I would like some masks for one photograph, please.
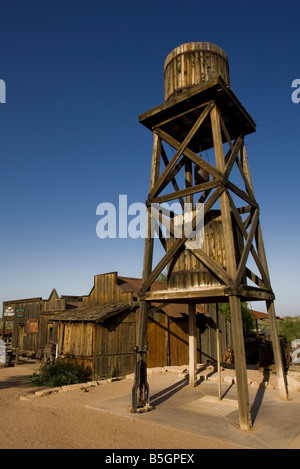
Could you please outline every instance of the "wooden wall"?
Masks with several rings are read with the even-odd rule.
[[[73,297],[69,297],[59,298],[55,289],[53,289],[48,300],[44,300],[40,297],[28,299],[3,302],[4,321],[13,321],[12,347],[19,348],[21,353],[23,352],[28,354],[35,352],[39,349],[43,349],[48,341],[57,341],[57,323],[50,323],[53,316],[66,309],[66,304],[67,298],[73,300]],[[76,296],[74,299],[80,298]],[[8,311],[7,315],[4,313]]]
[[[186,365],[189,363],[189,344],[188,321],[188,317],[182,318],[168,318],[165,314],[160,313],[159,318],[150,318],[148,326],[148,352],[147,361],[148,367]],[[197,361],[200,362],[200,329],[197,323],[197,340],[198,344]]]
[[[53,289],[50,295],[48,300],[42,300],[41,309],[43,311],[62,311],[66,309],[66,299],[64,298],[59,298],[59,297],[55,289]]]
[[[63,322],[59,323],[58,330],[59,357],[67,359],[80,366],[83,364],[90,367],[92,372],[95,377],[104,377],[110,375],[113,371],[117,376],[128,374],[134,372],[135,355],[133,349],[136,344],[136,312],[128,311],[115,316],[103,324],[76,322]]]
[[[117,284],[117,272],[113,272],[101,275],[96,275],[94,278],[94,285],[89,295],[82,297],[83,301],[83,305],[94,304],[103,304],[126,303],[132,301],[132,292],[122,292]]]
[[[102,377],[109,376],[113,371],[118,377],[135,372],[135,354],[133,349],[136,344],[137,322],[137,313],[133,311],[126,311],[100,324],[79,322],[59,322],[58,330],[59,357],[90,369],[94,377]],[[189,365],[189,350],[188,317],[178,318],[170,318],[166,314],[158,312],[149,318],[148,331],[148,347],[147,364],[149,368],[171,365]],[[216,361],[216,330],[214,320],[202,314],[197,316],[197,363],[206,363],[210,361]],[[228,346],[228,335],[225,321],[222,316],[220,320],[221,340],[221,347],[222,357]]]
[[[25,351],[36,350],[39,346],[39,342],[40,322],[39,320],[41,304],[41,298],[34,298],[28,299],[14,301],[4,302],[3,307],[5,321],[9,317],[9,320],[14,322],[13,323],[12,347],[17,347]],[[7,310],[11,311],[11,316],[7,316],[6,313]]]
[[[167,318],[162,312],[158,315],[149,319],[148,330],[148,354],[147,359],[148,367],[167,366],[188,365],[189,361],[189,346],[188,317],[178,318]],[[217,358],[216,327],[216,313],[214,307],[209,306],[210,318],[202,314],[197,314],[197,362],[205,364],[210,361],[215,362]],[[231,325],[220,314],[219,319],[221,358],[227,350],[228,346],[232,346]]]

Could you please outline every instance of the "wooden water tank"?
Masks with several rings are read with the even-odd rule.
[[[220,281],[188,248],[187,250],[184,245],[174,258],[168,263],[168,289],[179,290],[189,289],[197,287],[220,285]],[[205,220],[203,244],[200,249],[212,259],[226,271],[226,259],[224,237],[220,210],[211,210]],[[233,235],[234,237],[236,262],[239,263],[243,249],[243,239],[240,231],[233,217],[232,218]],[[169,250],[176,241],[173,236],[166,240],[166,249]]]
[[[190,289],[188,288],[216,285],[220,284],[219,280],[212,274],[204,264],[193,255],[191,251],[186,249],[184,245],[179,253],[170,262],[168,266],[168,289]],[[226,270],[226,262],[224,241],[223,230],[219,211],[214,211],[210,214],[214,219],[205,224],[204,229],[204,237],[202,249],[205,253],[217,262],[221,266]],[[167,250],[169,250],[176,240],[172,237],[167,240]]]
[[[227,54],[217,45],[206,42],[193,42],[181,45],[173,50],[166,58],[164,68],[164,78],[165,100],[172,98],[192,87],[216,78],[220,75],[226,83],[230,86],[230,80]]]

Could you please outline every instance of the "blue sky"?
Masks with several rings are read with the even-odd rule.
[[[300,105],[292,102],[292,80],[300,78],[299,55],[299,1],[259,1],[165,1],[39,0],[0,0],[0,78],[6,82],[6,104],[0,104],[0,203],[1,219],[0,242],[0,301],[37,296],[47,298],[54,286],[60,294],[87,294],[93,286],[93,275],[117,270],[120,275],[141,277],[144,239],[99,239],[96,235],[96,207],[103,202],[117,203],[119,194],[127,194],[129,204],[146,201],[148,191],[153,135],[138,122],[139,115],[163,102],[163,64],[169,52],[182,43],[196,41],[212,42],[224,49],[229,58],[232,89],[257,124],[257,132],[245,138],[256,197],[260,204],[262,226],[272,283],[276,296],[276,311],[280,316],[300,314],[298,297],[299,225],[299,183]],[[254,303],[252,308],[264,311],[264,304]]]

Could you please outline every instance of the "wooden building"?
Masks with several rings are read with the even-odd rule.
[[[3,302],[3,319],[4,323],[9,321],[13,323],[12,337],[12,348],[18,348],[21,354],[31,354],[36,353],[38,349],[43,349],[47,342],[57,340],[55,325],[51,321],[52,317],[60,312],[68,309],[75,308],[81,303],[81,297],[75,296],[65,296],[59,297],[55,289],[53,289],[49,297],[46,301],[40,297],[7,301]]]
[[[117,276],[117,272],[113,272],[95,276],[94,285],[89,295],[83,296],[82,307],[53,315],[51,320],[53,325],[53,329],[57,331],[58,357],[85,368],[95,377],[108,376],[113,372],[117,375],[125,375],[134,371],[135,363],[135,355],[134,348],[137,343],[137,325],[139,313],[138,293],[141,286],[142,279]],[[152,367],[187,364],[189,356],[188,323],[188,313],[187,306],[183,304],[166,304],[162,306],[154,303],[149,313],[148,346],[148,366]],[[216,325],[213,318],[214,312],[213,308],[208,313],[203,306],[197,305],[197,361],[203,363],[216,360]],[[229,325],[222,318],[222,350],[225,351],[230,344],[231,338]],[[162,288],[164,282],[155,282],[152,286],[153,290]]]
[[[95,377],[109,376],[113,370],[116,375],[124,375],[134,372],[135,358],[134,348],[137,343],[137,327],[139,316],[139,307],[138,296],[142,283],[141,279],[118,276],[117,271],[94,276],[94,285],[90,293],[84,296],[59,296],[54,288],[46,301],[40,297],[3,302],[4,320],[13,322],[12,347],[19,349],[21,355],[31,355],[43,350],[48,342],[58,343],[58,357],[84,368]],[[149,313],[148,344],[148,367],[156,367],[188,364],[189,356],[188,307],[184,304],[162,304],[153,302]],[[216,361],[216,331],[215,312],[213,306],[205,307],[197,304],[197,362]],[[221,348],[224,353],[231,344],[230,325],[221,317]],[[165,282],[155,281],[152,286],[153,291],[164,288]]]

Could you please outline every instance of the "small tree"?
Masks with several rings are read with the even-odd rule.
[[[241,310],[244,335],[250,335],[252,334],[254,329],[255,329],[255,320],[249,309],[246,302],[241,302]],[[231,318],[230,309],[229,303],[219,303],[219,310],[220,314],[222,314],[224,318],[230,322],[231,322]]]
[[[292,342],[296,339],[300,339],[300,317],[286,317],[282,321],[278,321],[278,324],[279,334],[285,336],[287,340],[288,345],[290,346]]]

